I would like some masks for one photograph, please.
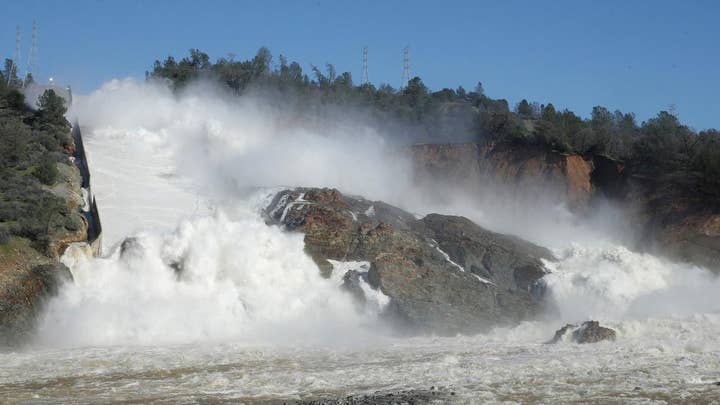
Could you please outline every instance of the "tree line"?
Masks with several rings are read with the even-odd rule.
[[[601,106],[594,107],[589,118],[584,119],[568,109],[558,110],[552,104],[542,105],[524,99],[511,108],[507,100],[487,97],[480,82],[471,92],[461,86],[432,91],[418,77],[414,77],[400,89],[387,85],[355,84],[349,72],[338,73],[334,65],[328,63],[323,67],[312,66],[309,73],[305,73],[298,62],[290,62],[281,55],[275,65],[270,51],[263,47],[251,59],[238,61],[233,58],[220,58],[212,63],[207,53],[192,48],[189,55],[178,60],[171,56],[162,61],[156,60],[151,71],[145,73],[149,80],[168,80],[175,89],[181,89],[195,79],[204,78],[218,81],[238,95],[259,88],[301,100],[301,108],[317,111],[329,106],[347,106],[364,108],[379,122],[397,121],[420,138],[437,142],[458,139],[512,143],[548,148],[564,154],[601,155],[624,162],[631,174],[650,176],[690,176],[696,179],[702,191],[720,197],[720,132],[713,129],[697,132],[680,122],[677,116],[667,111],[661,111],[654,117],[638,124],[635,114],[609,110]]]

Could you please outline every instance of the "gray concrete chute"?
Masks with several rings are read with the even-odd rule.
[[[72,135],[75,146],[75,152],[73,156],[75,160],[75,164],[80,171],[82,178],[82,187],[88,189],[90,192],[90,174],[85,149],[79,123],[76,119],[72,129]]]
[[[87,242],[91,247],[95,255],[100,255],[101,251],[102,227],[96,201],[91,187],[89,166],[79,122],[75,120],[72,131],[73,140],[75,144],[74,163],[80,172],[82,181],[80,186],[87,190],[88,206],[88,210],[83,212],[83,214],[88,224],[88,229]]]

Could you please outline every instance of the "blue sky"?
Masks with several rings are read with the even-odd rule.
[[[595,104],[636,113],[640,122],[675,104],[681,120],[698,129],[720,126],[720,99],[717,94],[720,83],[720,2],[708,1],[433,1],[249,1],[15,1],[3,4],[0,19],[0,55],[12,58],[15,46],[15,26],[22,25],[24,62],[27,54],[33,17],[39,23],[39,60],[41,81],[52,75],[59,82],[71,84],[76,91],[89,92],[109,79],[131,76],[142,77],[155,60],[169,55],[184,56],[189,48],[200,48],[214,59],[232,52],[242,59],[251,57],[260,46],[268,46],[275,56],[281,54],[299,62],[307,72],[311,64],[334,63],[338,72],[350,71],[357,81],[361,76],[363,46],[369,46],[369,71],[371,82],[399,86],[402,75],[402,47],[410,46],[411,76],[419,75],[432,90],[461,85],[470,90],[481,80],[488,96],[508,99],[512,105],[523,98],[570,109],[586,117]]]

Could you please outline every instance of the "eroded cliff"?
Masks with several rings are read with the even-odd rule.
[[[655,250],[677,260],[692,262],[716,272],[720,271],[720,204],[717,196],[706,195],[699,183],[700,179],[691,174],[653,177],[635,174],[621,162],[601,155],[586,156],[561,154],[543,147],[502,143],[485,142],[481,143],[414,145],[409,149],[419,180],[432,179],[434,184],[453,183],[468,189],[490,183],[522,194],[524,198],[535,195],[550,196],[558,202],[564,203],[580,217],[594,209],[594,203],[602,199],[608,199],[625,208],[634,228],[639,230],[637,246]]]
[[[584,209],[593,195],[594,187],[591,178],[593,162],[576,155],[565,155],[530,146],[490,143],[433,144],[423,144],[411,146],[410,152],[419,178],[427,177],[438,180],[455,182],[463,186],[474,186],[487,182],[492,182],[498,185],[511,187],[524,192],[541,192],[547,194],[548,189],[560,199],[567,201],[573,209]]]

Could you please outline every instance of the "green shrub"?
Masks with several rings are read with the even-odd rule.
[[[42,158],[42,160],[33,172],[33,175],[42,183],[49,186],[54,184],[57,180],[59,173],[55,161],[48,157]]]
[[[9,86],[0,87],[0,243],[4,242],[12,236],[17,236],[29,239],[34,247],[46,254],[55,234],[82,229],[82,219],[79,213],[71,213],[65,200],[44,189],[42,185],[52,185],[61,179],[57,164],[67,160],[67,156],[61,149],[62,145],[72,143],[69,123],[64,117],[65,109],[64,100],[51,91],[47,92],[41,97],[39,109],[35,111],[26,106],[23,94]]]
[[[41,133],[37,139],[40,144],[48,151],[54,151],[58,149],[60,145],[58,141],[55,137],[48,133]]]
[[[6,225],[4,224],[0,224],[0,244],[4,244],[8,242],[10,238],[10,231]]]
[[[68,230],[72,232],[78,231],[82,226],[83,222],[79,214],[71,214],[66,217],[64,227]]]
[[[13,119],[0,120],[0,161],[3,166],[8,166],[15,165],[22,160],[27,158],[27,151],[30,138],[30,131],[21,121]]]

